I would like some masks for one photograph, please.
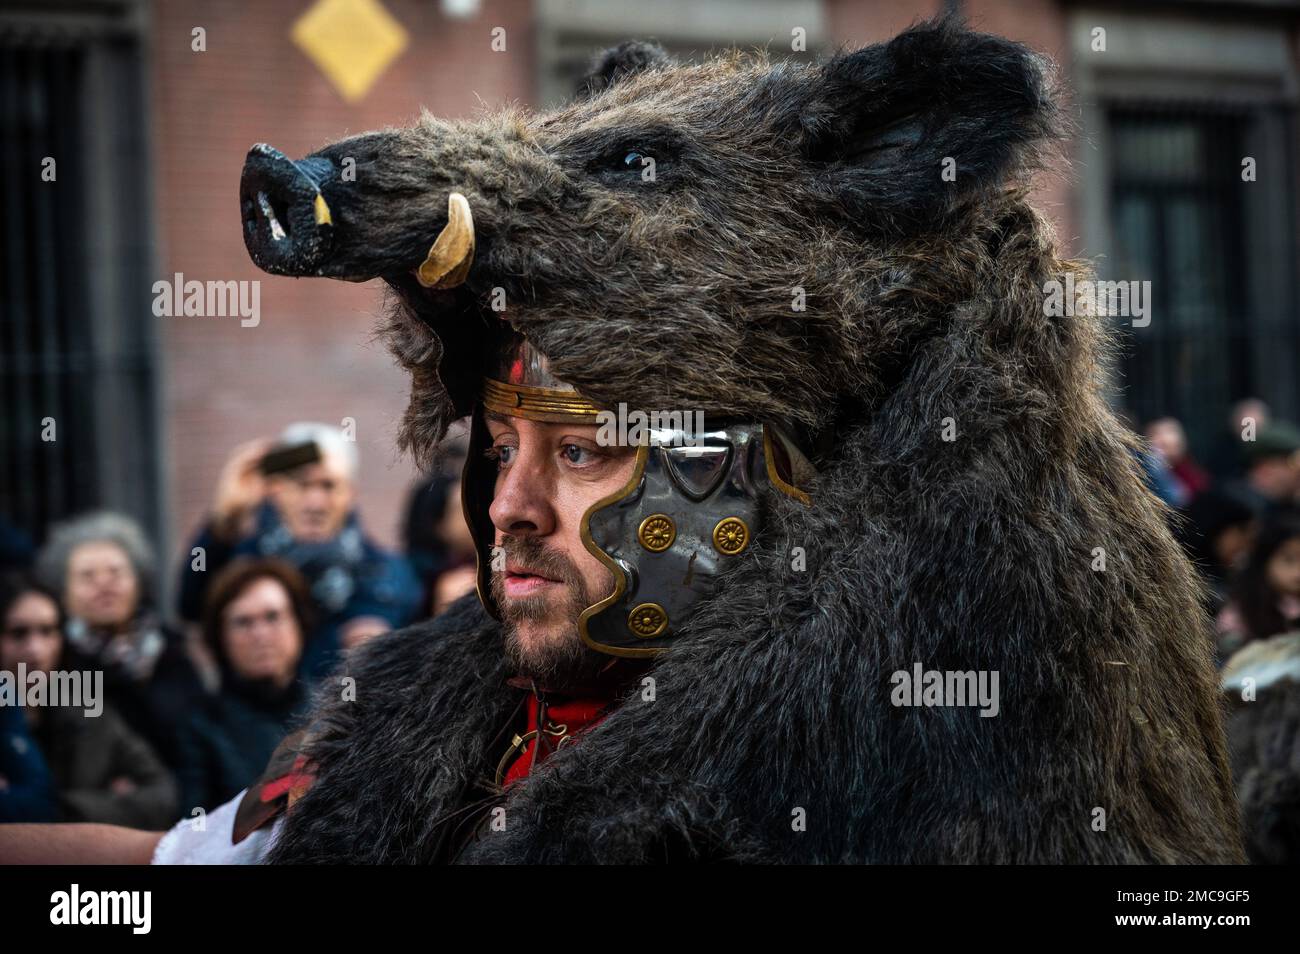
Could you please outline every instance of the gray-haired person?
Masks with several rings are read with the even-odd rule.
[[[168,766],[175,767],[178,757],[176,732],[207,693],[181,634],[163,623],[155,608],[151,593],[154,562],[153,550],[138,524],[126,515],[96,511],[56,524],[36,563],[39,576],[63,601],[68,614],[66,667],[103,670],[106,699],[135,731],[144,737]]]

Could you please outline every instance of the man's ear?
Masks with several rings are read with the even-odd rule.
[[[911,231],[933,228],[958,199],[977,191],[991,189],[1037,161],[1039,149],[1059,136],[1059,117],[1052,95],[1048,62],[1020,44],[1002,38],[969,31],[954,17],[914,26],[891,41],[835,57],[819,72],[799,120],[805,153],[848,212],[863,225]]]
[[[595,56],[589,71],[578,83],[575,92],[575,98],[580,99],[595,95],[625,78],[648,70],[673,65],[673,59],[660,45],[651,41],[629,40],[605,50]]]

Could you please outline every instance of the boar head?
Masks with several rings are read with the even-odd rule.
[[[423,460],[453,420],[470,412],[477,396],[486,353],[508,322],[550,357],[554,372],[599,404],[780,420],[814,433],[869,408],[887,392],[923,339],[949,320],[953,304],[978,293],[982,267],[1006,227],[1006,198],[1058,133],[1046,63],[1014,42],[972,32],[950,19],[920,25],[885,43],[837,55],[821,65],[782,63],[731,53],[698,65],[676,65],[655,45],[631,41],[600,55],[572,103],[540,115],[507,108],[473,120],[445,121],[424,113],[414,125],[345,138],[296,163],[264,144],[250,151],[240,191],[246,242],[255,263],[274,274],[384,280],[394,289],[384,334],[414,383],[400,440]],[[473,221],[473,257],[450,286],[427,288],[415,275],[448,223],[450,194],[465,196]]]

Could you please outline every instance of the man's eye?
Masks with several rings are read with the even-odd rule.
[[[503,469],[508,466],[512,461],[515,448],[507,445],[495,445],[485,450],[484,454],[487,458],[496,462],[499,469]]]
[[[595,454],[587,449],[575,444],[567,444],[562,447],[562,454],[569,463],[578,466],[585,466],[594,462]]]

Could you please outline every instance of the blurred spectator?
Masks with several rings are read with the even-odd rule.
[[[1163,458],[1177,487],[1177,494],[1184,507],[1206,490],[1211,484],[1210,476],[1192,459],[1188,451],[1186,436],[1181,423],[1173,416],[1152,420],[1147,426],[1145,435],[1149,443]]]
[[[1177,509],[1184,505],[1183,490],[1160,452],[1148,446],[1144,446],[1135,452],[1143,472],[1145,482],[1150,490],[1170,508]]]
[[[168,827],[176,818],[176,788],[168,771],[143,739],[134,733],[109,705],[91,715],[83,705],[24,706],[23,710],[31,733],[49,767],[58,798],[61,820],[112,824],[149,829]],[[64,652],[63,613],[53,592],[34,582],[20,577],[0,583],[0,668],[16,675],[23,664],[28,675],[35,672],[48,674],[68,668]]]
[[[462,511],[459,476],[436,474],[413,491],[408,505],[405,532],[407,553],[424,586],[425,602],[430,615],[436,615],[457,599],[474,588],[476,572],[476,550]]]
[[[103,669],[107,699],[136,734],[142,735],[168,766],[175,766],[177,757],[175,731],[206,691],[181,634],[162,623],[153,610],[148,588],[153,572],[153,553],[137,523],[123,515],[104,512],[85,515],[56,526],[37,560],[42,581],[60,596],[67,611],[68,666],[75,669]]]
[[[1225,659],[1248,641],[1267,638],[1300,627],[1300,518],[1284,513],[1263,524],[1242,570],[1232,584],[1229,600],[1218,616],[1220,658]]]
[[[1180,494],[1180,486],[1175,479],[1163,455],[1140,434],[1129,449],[1141,468],[1144,482],[1150,491],[1172,509],[1179,509],[1184,502]],[[1117,409],[1115,413],[1118,420],[1129,430],[1137,434],[1138,428],[1131,412],[1125,409]]]
[[[1255,530],[1255,515],[1252,509],[1232,496],[1214,488],[1199,495],[1183,512],[1183,519],[1176,524],[1176,535],[1205,580],[1209,591],[1207,609],[1211,615],[1217,614],[1227,599],[1227,588],[1232,575],[1243,565],[1251,547]]]
[[[57,821],[59,817],[57,797],[45,759],[30,733],[23,708],[9,705],[0,705],[0,823],[32,823]]]
[[[203,635],[220,666],[221,692],[192,717],[181,734],[183,757],[179,773],[184,812],[200,807],[208,810],[229,800],[261,775],[275,749],[309,699],[297,673],[308,625],[309,599],[303,578],[293,567],[281,560],[240,558],[225,567],[211,586],[203,622]]]
[[[1227,482],[1237,480],[1244,475],[1246,461],[1244,454],[1246,443],[1243,435],[1248,431],[1256,432],[1271,421],[1271,411],[1264,402],[1255,398],[1247,398],[1234,403],[1229,413],[1226,430],[1221,433],[1207,460],[1210,473],[1217,482]]]
[[[339,652],[347,652],[378,636],[391,631],[394,627],[385,617],[371,615],[355,617],[347,622],[339,632]]]
[[[1276,511],[1295,507],[1300,489],[1300,432],[1289,424],[1273,421],[1259,428],[1254,441],[1243,444],[1247,467],[1244,478],[1229,485],[1228,489],[1261,516],[1267,516]]]
[[[201,570],[187,554],[182,572],[180,602],[182,617],[198,622],[209,581],[236,556],[280,557],[305,576],[318,622],[309,634],[300,669],[308,680],[320,678],[335,666],[341,648],[381,631],[408,624],[419,610],[419,584],[405,559],[379,548],[365,536],[355,510],[356,446],[338,429],[324,424],[302,423],[289,426],[277,442],[255,441],[238,448],[220,474],[212,516],[190,547],[202,547],[205,564]],[[264,474],[268,452],[277,452],[313,444],[316,460]]]

